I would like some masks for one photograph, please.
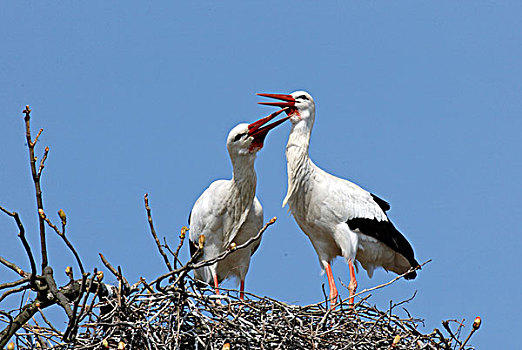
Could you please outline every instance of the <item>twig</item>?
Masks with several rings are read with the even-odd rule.
[[[87,302],[89,295],[89,293],[85,293],[84,299],[79,314],[80,316],[77,318],[81,319],[81,317],[84,313],[86,310],[87,306]],[[92,276],[89,281],[89,285],[92,286],[94,282],[94,279],[97,278],[97,268],[94,268],[94,270]],[[97,287],[93,299],[94,302],[94,299],[97,295],[100,287],[100,283],[97,283]],[[87,313],[89,312],[87,309]]]
[[[19,286],[21,287],[11,289],[3,293],[0,297],[0,301],[1,301],[10,295],[16,293],[29,289],[31,287],[28,285],[22,285],[24,286]]]
[[[457,338],[459,337],[455,336],[451,329],[449,325],[449,321],[447,320],[441,322],[443,326],[450,335],[452,339],[453,339],[460,345],[462,345],[462,342]]]
[[[80,314],[79,322],[81,322],[85,317],[89,315],[93,309],[95,301],[95,300],[99,295],[102,283],[102,276],[101,279],[97,273],[98,272],[94,272],[93,277],[97,276],[98,281],[96,290],[92,298],[91,302],[87,308],[85,308],[86,303],[88,299],[88,294],[86,294],[83,306],[81,311]],[[91,282],[91,286],[93,282],[93,280],[92,279]]]
[[[56,225],[54,225],[46,215],[43,209],[40,209],[39,212],[40,218],[45,221],[48,225],[48,226],[52,228],[64,242],[69,249],[70,249],[74,256],[76,260],[82,275],[85,274],[84,268],[78,253],[72,244],[65,235],[64,232],[60,231]]]
[[[434,331],[439,337],[443,343],[444,345],[444,349],[450,350],[450,346],[447,340],[444,336],[437,327],[436,329],[435,327]]]
[[[121,269],[122,268],[118,265],[118,305],[120,309],[122,306],[122,301],[123,287],[122,289],[123,281],[123,275]]]
[[[154,239],[158,249],[160,253],[163,258],[166,265],[169,271],[173,270],[168,258],[164,252],[155,230],[151,214],[151,210],[149,206],[148,199],[148,195],[147,192],[144,196],[145,207],[146,209],[148,221],[151,233]]]
[[[32,141],[30,125],[30,115],[31,111],[28,104],[23,112],[25,115],[24,119],[26,124],[26,135],[27,143],[29,154],[29,158],[32,176],[35,187],[36,196],[37,204],[37,210],[43,210],[43,205],[42,192],[40,182],[40,178],[41,174],[37,173],[36,166],[36,158],[34,154],[34,148],[43,129],[38,132],[37,136],[34,141]],[[45,225],[43,220],[39,215],[40,241],[41,245],[42,265],[42,271],[48,264],[45,230]]]
[[[380,289],[389,285],[402,278],[408,274],[419,269],[426,264],[431,262],[432,260],[430,259],[414,268],[411,268],[406,272],[402,274],[397,276],[391,280],[383,284],[378,285],[374,287],[369,288],[355,294],[353,297],[359,296],[359,295],[370,292],[375,290]],[[344,286],[347,288],[349,287]]]
[[[40,177],[42,172],[44,168],[44,164],[47,158],[49,150],[49,147],[46,147],[44,151],[44,153],[42,159],[41,159],[39,168],[38,173],[38,178]],[[43,130],[42,128],[41,131]]]
[[[265,231],[270,225],[274,224],[277,219],[278,218],[274,217],[264,225],[258,233],[253,237],[248,240],[243,244],[237,245],[235,249],[229,249],[223,252],[215,258],[207,260],[202,261],[197,263],[193,263],[192,261],[194,257],[186,264],[178,269],[174,270],[162,275],[150,283],[152,284],[156,284],[156,286],[164,279],[171,276],[184,272],[188,270],[194,270],[202,267],[209,266],[224,259],[229,255],[237,250],[242,249],[248,246],[259,239]]]
[[[154,290],[152,288],[146,281],[142,276],[140,279],[141,283],[145,286],[146,290],[150,293],[154,293]]]
[[[67,341],[74,339],[77,330],[78,324],[77,322],[78,318],[78,314],[77,314],[79,303],[82,297],[86,290],[86,284],[88,273],[83,272],[82,275],[82,279],[79,293],[75,300],[74,300],[72,312],[72,318],[70,318],[68,326],[64,334],[63,339]]]
[[[38,311],[40,314],[40,315],[44,321],[52,331],[56,333],[58,336],[62,337],[63,335],[60,331],[55,328],[52,324],[46,317],[41,309],[38,306]]]
[[[462,350],[469,340],[474,333],[475,332],[480,328],[481,323],[481,319],[480,317],[476,317],[472,326],[472,328],[470,332],[465,340],[460,347],[459,350]]]
[[[23,277],[27,277],[31,275],[30,274],[26,272],[14,263],[10,262],[4,258],[0,256],[0,263],[1,263],[15,272],[19,275]]]
[[[33,288],[37,288],[36,281],[36,275],[37,277],[36,268],[36,264],[29,244],[25,236],[25,229],[21,221],[17,212],[10,212],[2,207],[0,205],[0,209],[9,216],[13,217],[19,229],[19,233],[18,236],[22,242],[22,243],[27,254],[29,259],[31,268],[30,283]],[[23,270],[18,274],[22,275]]]
[[[103,255],[102,253],[99,253],[99,255],[101,259],[104,264],[109,270],[118,280],[121,278],[124,280],[122,281],[126,289],[129,291],[131,290],[130,285],[126,279],[125,277],[119,275],[118,271],[111,265]]]
[[[12,326],[14,322],[14,319],[9,313],[2,310],[0,310],[0,314],[6,317],[9,321],[8,326],[7,325],[6,329],[10,329]]]
[[[180,241],[174,254],[173,254],[175,259],[174,262],[174,268],[177,268],[177,264],[179,261],[179,254],[180,250],[184,243],[186,235],[186,233],[189,229],[185,226],[184,225],[181,229],[180,236]]]
[[[19,285],[30,281],[30,279],[29,277],[25,277],[16,281],[3,283],[4,284],[0,284],[0,289],[3,289],[15,287]]]

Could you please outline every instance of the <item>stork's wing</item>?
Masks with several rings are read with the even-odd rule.
[[[263,225],[263,209],[257,197],[255,197],[249,217],[252,217],[252,219],[255,232],[252,232],[253,236],[257,235],[258,232],[262,229]],[[253,243],[253,247],[251,251],[251,256],[256,252],[259,247],[261,243],[261,237],[260,239]]]
[[[404,256],[413,267],[419,266],[415,258],[413,248],[407,240],[395,227],[389,219],[385,212],[390,209],[390,205],[385,201],[354,184],[348,181],[331,176],[337,180],[330,182],[330,194],[335,194],[329,197],[332,202],[329,206],[335,206],[335,201],[340,211],[339,217],[343,217],[349,228],[353,231],[357,231],[365,235],[372,237],[385,244],[390,248]],[[414,272],[404,277],[408,279],[415,277],[416,273]]]
[[[357,230],[363,234],[370,236],[385,244],[392,249],[406,258],[412,267],[415,267],[419,265],[415,258],[413,249],[407,240],[394,226],[389,220],[385,221],[379,221],[375,219],[355,218],[347,220],[348,227],[353,231]],[[405,276],[406,279],[412,279],[416,277],[416,272],[413,272]]]
[[[227,180],[216,180],[203,192],[194,205],[189,215],[189,219],[188,219],[190,227],[189,232],[189,237],[191,254],[194,254],[197,249],[200,235],[205,235],[206,240],[222,240],[223,230],[223,222],[222,217],[225,210],[224,203],[220,200],[223,196],[222,192],[225,190]]]

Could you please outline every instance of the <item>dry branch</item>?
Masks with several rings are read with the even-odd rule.
[[[148,194],[144,194],[144,201],[147,214],[148,221],[151,233],[153,237],[158,249],[160,254],[163,258],[166,265],[169,271],[173,270],[171,265],[167,256],[163,250],[162,247],[155,230],[151,214],[151,209],[149,206],[148,198]]]
[[[36,163],[37,159],[35,156],[34,149],[43,129],[40,129],[34,141],[32,140],[30,124],[30,117],[31,110],[28,104],[22,112],[25,114],[26,136],[30,164],[32,176],[35,188],[37,204],[37,210],[43,210],[43,203],[41,186],[40,182],[41,172],[43,169],[43,165],[48,153],[48,147],[46,150],[42,159],[39,171],[36,170]],[[40,240],[41,246],[40,245],[42,260],[42,271],[47,266],[48,262],[44,221],[39,215]]]
[[[40,329],[37,323],[35,329],[27,324],[37,312],[52,305],[59,305],[65,312],[69,321],[63,338],[70,340],[74,338],[78,325],[78,307],[83,296],[92,293],[100,287],[99,283],[87,282],[88,275],[84,270],[80,257],[75,248],[65,235],[66,219],[63,209],[58,212],[62,223],[61,231],[46,217],[43,207],[42,193],[40,180],[50,148],[46,147],[37,171],[36,165],[37,159],[34,154],[34,149],[43,130],[41,128],[33,141],[31,136],[30,119],[31,109],[27,105],[23,112],[26,129],[27,146],[29,153],[29,160],[35,191],[37,206],[37,213],[39,220],[40,244],[42,272],[38,275],[34,256],[25,235],[25,229],[17,212],[11,212],[0,206],[1,211],[14,219],[19,230],[18,235],[29,259],[32,273],[25,272],[16,264],[0,257],[0,262],[20,275],[22,279],[12,282],[0,283],[0,289],[7,289],[0,297],[0,301],[14,294],[21,293],[23,297],[28,292],[26,303],[20,305],[19,309],[7,313],[2,309],[0,315],[8,316],[9,322],[0,332],[0,348],[4,347],[9,339],[19,330]],[[67,285],[59,287],[53,275],[53,270],[48,262],[45,227],[46,222],[59,235],[75,257],[82,274],[81,280],[73,280],[72,271],[68,273],[70,280]],[[46,338],[38,333],[35,338],[43,345],[41,338]]]

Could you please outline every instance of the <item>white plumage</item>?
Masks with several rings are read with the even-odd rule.
[[[406,273],[410,268],[418,266],[411,246],[408,242],[389,220],[386,214],[389,204],[355,184],[327,173],[315,165],[310,158],[308,152],[311,133],[315,117],[315,104],[312,97],[307,92],[298,91],[289,95],[271,94],[258,94],[267,97],[279,99],[286,102],[263,102],[262,104],[289,108],[286,113],[291,117],[292,126],[286,150],[288,179],[288,190],[282,206],[288,205],[298,225],[309,238],[328,277],[330,289],[330,299],[333,305],[338,296],[330,264],[335,257],[342,256],[348,261],[351,276],[349,288],[352,303],[357,284],[353,263],[356,258],[371,277],[375,268],[380,266],[398,274]],[[411,272],[406,278],[415,278],[416,272]]]
[[[240,245],[256,235],[263,226],[263,210],[259,200],[255,197],[256,187],[256,174],[254,168],[256,154],[263,146],[264,140],[269,130],[287,120],[289,116],[276,122],[262,126],[282,112],[280,111],[251,124],[239,124],[231,130],[227,138],[227,148],[232,162],[233,170],[232,180],[216,180],[206,189],[193,206],[189,219],[190,230],[189,235],[191,253],[194,254],[197,249],[199,238],[203,234],[205,238],[203,251],[200,260],[206,260],[214,258],[229,248],[232,243]],[[245,248],[233,252],[223,260],[210,266],[197,269],[194,274],[197,279],[213,285],[219,295],[218,284],[225,279],[235,277],[241,281],[240,298],[244,298],[244,280],[249,268],[250,258],[261,242],[257,241]]]

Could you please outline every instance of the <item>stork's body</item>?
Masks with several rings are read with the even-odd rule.
[[[414,257],[413,249],[404,236],[395,228],[386,215],[386,211],[390,208],[388,203],[351,182],[334,176],[317,167],[309,157],[309,143],[315,116],[315,103],[308,93],[300,91],[287,95],[260,94],[264,96],[282,99],[287,102],[263,103],[272,105],[289,107],[288,112],[292,125],[286,150],[288,178],[288,192],[283,202],[283,206],[287,203],[298,225],[309,238],[328,277],[330,292],[330,299],[333,303],[338,296],[331,268],[331,261],[338,256],[343,256],[348,262],[351,276],[349,287],[352,305],[357,284],[355,276],[354,263],[356,258],[371,277],[375,268],[380,266],[401,275],[418,264]],[[411,272],[406,278],[415,278],[416,272]]]
[[[255,197],[256,187],[256,176],[254,165],[256,154],[262,147],[264,139],[269,130],[283,122],[287,117],[268,125],[261,127],[281,112],[277,112],[252,124],[240,124],[231,130],[227,139],[227,145],[233,168],[233,175],[231,180],[218,180],[213,182],[203,193],[196,202],[189,217],[190,230],[189,234],[191,253],[196,254],[200,236],[204,235],[205,239],[202,253],[199,259],[204,260],[213,259],[231,247],[232,242],[239,246],[256,235],[263,226],[263,210],[259,200]],[[233,252],[224,259],[209,266],[195,270],[194,274],[197,279],[213,285],[219,295],[218,284],[225,279],[235,277],[240,280],[240,298],[244,298],[244,280],[249,268],[251,256],[259,246],[260,240],[245,248]]]

